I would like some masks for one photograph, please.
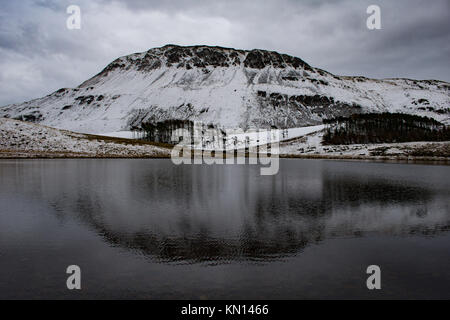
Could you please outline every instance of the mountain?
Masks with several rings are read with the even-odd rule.
[[[62,88],[44,97],[27,102],[0,107],[0,117],[36,122],[57,128],[87,133],[104,133],[139,128],[142,122],[156,122],[168,119],[197,120],[223,127],[259,128],[275,126],[279,128],[296,127],[319,124],[326,118],[364,112],[400,112],[431,117],[446,124],[450,124],[450,83],[434,80],[386,79],[380,80],[361,77],[338,76],[311,66],[299,58],[264,50],[240,50],[219,47],[166,45],[162,47],[118,58],[98,74],[75,88]]]

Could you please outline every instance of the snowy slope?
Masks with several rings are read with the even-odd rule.
[[[0,158],[11,158],[50,157],[166,157],[170,155],[170,150],[168,149],[148,144],[123,141],[116,139],[111,139],[87,135],[56,129],[41,125],[20,121],[10,119],[0,118]]]
[[[87,133],[101,133],[121,131],[140,126],[142,121],[158,121],[168,119],[191,119],[228,128],[267,128],[273,126],[280,128],[291,128],[320,124],[323,118],[360,112],[402,112],[433,117],[439,121],[450,123],[450,84],[442,81],[430,80],[419,81],[406,79],[390,79],[378,80],[361,77],[340,77],[310,66],[299,58],[262,50],[248,51],[206,46],[183,47],[169,45],[116,59],[97,75],[73,89],[63,88],[45,97],[20,104],[0,107],[0,117],[4,117],[37,122],[53,127]]]
[[[242,148],[268,144],[269,143],[267,136],[273,133],[270,142],[280,142],[301,137],[324,129],[326,125],[318,125],[314,126],[310,126],[295,128],[290,128],[285,130],[258,130],[254,131],[250,130],[243,132],[243,130],[226,130],[227,141],[226,146],[232,148]],[[116,132],[101,133],[102,136],[129,139],[140,139],[144,138],[144,132],[130,131],[120,131]],[[194,148],[208,150],[222,150],[223,146],[218,141],[222,140],[216,134],[215,139],[217,144],[211,144],[206,146],[202,146],[201,140],[193,144]],[[216,132],[214,129],[210,131],[211,133],[211,137],[214,136]],[[208,136],[208,131],[206,131],[204,136]],[[236,144],[232,144],[235,139]],[[283,135],[283,131],[286,133]]]
[[[427,142],[423,141],[399,143],[360,144],[344,145],[323,145],[322,140],[325,130],[319,130],[306,135],[298,139],[293,139],[280,144],[279,155],[290,156],[327,158],[360,159],[412,159],[443,160],[448,162],[450,158],[450,141],[440,142]]]

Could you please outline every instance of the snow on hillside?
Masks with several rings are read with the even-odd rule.
[[[241,129],[239,132],[227,131],[227,142],[226,147],[230,149],[236,148],[239,149],[249,147],[254,147],[264,145],[271,143],[280,142],[297,138],[322,130],[326,126],[322,125],[315,126],[309,126],[297,128],[293,128],[282,130],[260,130],[252,131],[250,130],[243,133]],[[213,149],[220,150],[224,147],[217,145],[203,147],[203,149]],[[193,148],[197,148],[201,149],[201,142]],[[233,141],[237,141],[234,144]]]
[[[118,139],[112,139],[75,133],[56,129],[45,126],[10,119],[0,118],[0,158],[35,157],[158,157],[169,156],[170,152],[168,149],[144,143],[140,143],[130,140],[129,142]]]
[[[119,139],[102,136],[95,136],[82,134],[56,129],[41,125],[4,118],[0,118],[0,158],[64,157],[127,157],[131,158],[150,157],[170,157],[170,149],[142,142],[138,142],[134,140]],[[332,157],[373,159],[378,157],[385,158],[409,158],[426,157],[435,159],[442,158],[450,159],[450,142],[417,142],[392,144],[354,145],[322,146],[321,142],[323,133],[321,125],[311,127],[290,129],[288,134],[281,143],[279,152],[281,156]]]
[[[355,158],[368,159],[383,158],[385,159],[426,158],[438,160],[440,158],[447,161],[450,157],[450,142],[418,142],[396,143],[364,144],[340,145],[322,145],[322,138],[325,130],[320,130],[304,136],[300,138],[284,142],[280,144],[280,155],[289,156],[293,156],[327,158]]]
[[[101,133],[127,131],[134,127],[139,127],[142,121],[156,122],[168,119],[193,120],[216,125],[223,128],[291,128],[322,124],[322,119],[341,115],[345,116],[356,112],[401,112],[432,117],[445,123],[450,123],[450,84],[442,81],[430,80],[388,79],[378,80],[361,77],[340,77],[310,66],[301,59],[278,53],[261,50],[248,51],[206,46],[184,47],[170,45],[118,58],[97,75],[75,88],[63,88],[45,97],[24,103],[0,107],[0,117],[5,117],[36,122],[58,128],[87,133]]]
[[[274,134],[270,141],[273,142],[278,142],[297,138],[321,130],[326,126],[323,125],[319,125],[315,126],[309,126],[297,128],[291,128],[284,130],[257,130],[253,131],[249,130],[245,132],[242,130],[227,130],[226,133],[227,134],[226,138],[228,142],[227,147],[232,148],[243,148],[247,146],[254,146],[263,145],[268,143],[267,136],[268,134],[277,132],[279,134]],[[144,139],[145,133],[141,131],[119,131],[117,132],[101,133],[102,136],[130,139]],[[201,139],[197,144],[193,144],[195,149],[208,149],[212,150],[217,149],[222,150],[223,146],[219,144],[213,144],[206,146],[202,146]],[[214,140],[219,141],[222,137],[215,136]],[[216,130],[212,129],[212,137],[216,132]],[[236,140],[236,144],[231,145],[234,140]],[[204,135],[207,136],[208,132]]]

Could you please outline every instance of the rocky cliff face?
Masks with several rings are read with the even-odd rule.
[[[442,81],[431,80],[389,79],[379,80],[360,77],[341,77],[311,66],[299,58],[263,50],[240,50],[218,47],[198,46],[184,47],[168,45],[116,59],[97,75],[75,88],[63,88],[45,97],[20,104],[10,105],[0,108],[0,116],[41,123],[58,128],[90,133],[103,133],[139,127],[142,122],[156,122],[169,119],[196,120],[222,127],[240,127],[244,129],[255,127],[296,127],[321,123],[324,118],[363,112],[402,112],[432,117],[450,124],[450,84]]]

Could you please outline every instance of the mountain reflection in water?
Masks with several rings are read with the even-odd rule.
[[[50,205],[59,221],[73,219],[93,230],[112,246],[121,247],[158,262],[193,263],[203,262],[217,264],[239,261],[269,262],[300,254],[305,247],[333,238],[352,238],[379,235],[406,237],[411,235],[432,236],[449,231],[450,226],[449,193],[449,167],[304,160],[281,160],[280,171],[276,176],[259,176],[259,167],[244,165],[218,166],[199,165],[193,166],[175,166],[168,160],[66,160],[54,162],[58,165],[47,165],[42,161],[29,162],[15,168],[14,180],[7,163],[0,167],[1,176],[8,180],[8,192],[19,194],[23,197],[34,197]]]

